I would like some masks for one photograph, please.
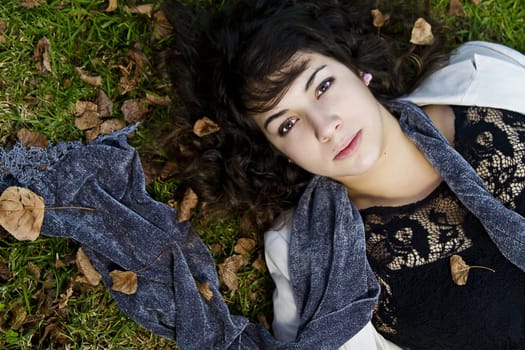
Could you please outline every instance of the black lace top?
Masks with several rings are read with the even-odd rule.
[[[430,349],[525,349],[525,273],[507,261],[492,242],[477,219],[465,209],[446,184],[442,184],[421,202],[398,207],[373,207],[361,211],[366,229],[368,258],[382,288],[379,302],[374,312],[373,323],[380,333],[400,346],[415,350]],[[524,215],[525,208],[525,116],[508,111],[475,107],[455,107],[455,147],[482,177],[489,190],[508,207]],[[466,264],[486,267],[470,269],[466,285],[458,285],[451,279],[450,260],[451,255],[460,255]]]

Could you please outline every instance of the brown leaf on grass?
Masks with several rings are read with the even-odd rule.
[[[114,270],[109,273],[112,280],[112,285],[111,289],[115,291],[121,292],[125,294],[131,295],[136,293],[138,286],[137,276],[135,272]]]
[[[434,38],[431,25],[423,18],[418,18],[415,23],[412,29],[411,37],[410,42],[416,45],[430,45],[434,42]]]
[[[147,92],[146,95],[146,100],[155,105],[158,105],[167,106],[171,104],[171,100],[169,96],[158,96],[158,95]]]
[[[73,294],[73,289],[71,285],[67,287],[66,293],[61,293],[60,295],[60,299],[58,304],[58,308],[60,309],[64,309],[67,305],[68,302],[70,298]]]
[[[36,67],[41,74],[46,75],[50,74],[52,72],[51,65],[50,50],[51,50],[49,41],[45,36],[39,40],[37,45],[34,50],[33,59],[35,61]]]
[[[245,266],[248,264],[248,260],[245,256],[239,255],[235,255],[227,258],[223,263],[218,265],[219,275],[221,281],[226,285],[229,290],[234,291],[238,290],[238,284],[237,273],[240,268]]]
[[[141,4],[143,5],[129,6],[124,6],[124,10],[127,12],[137,14],[142,14],[147,16],[150,17],[152,16],[153,4]]]
[[[131,99],[123,102],[121,109],[125,119],[129,123],[135,123],[143,120],[149,111],[149,104],[146,100],[142,99]]]
[[[86,101],[77,100],[75,104],[75,109],[74,114],[77,116],[81,116],[84,112],[89,111],[94,112],[98,112],[98,105],[92,102]]]
[[[100,89],[97,91],[96,104],[98,108],[97,112],[98,111],[101,117],[108,117],[112,116],[113,104],[111,100],[103,90]]]
[[[96,127],[102,123],[102,121],[98,112],[86,111],[82,114],[82,115],[76,118],[75,119],[75,125],[78,129],[83,131],[89,129],[95,128]]]
[[[125,127],[126,126],[126,122],[122,119],[118,118],[112,118],[104,121],[99,127],[100,134],[105,135],[107,135],[119,130]]]
[[[40,279],[41,275],[41,270],[37,265],[32,262],[29,262],[27,265],[27,269],[30,275],[35,279]]]
[[[0,263],[0,279],[6,281],[10,280],[13,276],[9,268],[8,264],[1,262]]]
[[[211,300],[213,296],[213,292],[210,287],[210,283],[207,281],[202,283],[196,280],[195,280],[198,290],[201,295],[206,301],[210,301]]]
[[[458,285],[462,286],[466,284],[469,276],[470,269],[474,268],[483,269],[493,272],[496,271],[488,267],[480,266],[470,266],[463,260],[461,256],[457,255],[452,255],[450,258],[450,266],[452,278],[453,282]]]
[[[194,191],[189,187],[185,192],[181,203],[178,209],[178,222],[188,221],[191,216],[192,210],[197,206],[198,202],[198,197]]]
[[[108,6],[105,11],[106,12],[111,12],[116,10],[118,6],[118,0],[109,0]]]
[[[234,247],[234,252],[245,256],[250,256],[253,252],[256,246],[256,244],[255,240],[247,238],[239,238]]]
[[[193,133],[199,137],[203,137],[214,133],[220,130],[220,126],[210,119],[206,117],[203,117],[196,121],[193,127]]]
[[[168,36],[173,32],[173,28],[167,17],[163,11],[159,10],[159,11],[155,12],[153,16],[154,20],[153,29],[153,39],[158,40],[162,39]]]
[[[95,86],[101,86],[103,82],[102,77],[97,75],[92,75],[87,72],[81,68],[80,67],[76,67],[76,71],[80,79],[84,82],[90,85]]]
[[[159,176],[158,174],[159,180],[164,181],[168,179],[176,174],[178,169],[178,163],[173,161],[169,161],[164,164],[164,165],[160,171]]]
[[[47,136],[37,132],[32,132],[25,128],[21,128],[17,133],[17,138],[26,148],[35,147],[46,148],[49,142]]]
[[[0,19],[0,33],[5,33],[7,31],[8,27],[8,25],[6,21],[2,19]]]
[[[263,273],[265,273],[267,269],[264,259],[262,256],[263,255],[259,255],[257,259],[252,263],[252,267],[259,271]]]
[[[76,264],[79,271],[85,278],[87,283],[93,286],[97,286],[101,280],[101,276],[96,270],[93,266],[89,258],[85,253],[82,248],[79,248],[76,255]]]
[[[377,28],[379,28],[383,27],[386,22],[390,19],[390,15],[388,14],[384,14],[378,9],[374,9],[370,11],[373,19],[373,26]]]
[[[464,8],[460,0],[450,0],[449,11],[449,15],[454,16],[461,16],[465,15]]]
[[[31,9],[47,1],[48,0],[21,0],[20,3],[23,7]]]
[[[471,0],[471,4],[472,3],[476,5],[479,5],[480,4],[482,0]]]
[[[40,234],[41,227],[43,222],[45,205],[42,197],[27,189],[21,187],[13,186],[7,188],[0,197],[0,225],[18,240],[35,240]]]

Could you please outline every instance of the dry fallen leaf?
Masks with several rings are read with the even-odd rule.
[[[141,14],[151,17],[153,8],[153,4],[141,4],[143,5],[129,6],[124,6],[125,11],[130,13]]]
[[[26,148],[35,147],[45,148],[48,144],[48,138],[44,135],[40,133],[36,132],[32,132],[25,128],[21,128],[17,133],[17,138]]]
[[[94,103],[89,101],[85,101],[77,100],[75,104],[75,109],[74,114],[77,116],[81,116],[84,112],[89,111],[94,112],[98,112],[98,105]]]
[[[250,256],[253,252],[256,246],[256,244],[255,240],[247,238],[240,238],[236,243],[234,247],[234,249],[235,253],[240,254],[246,256]]]
[[[0,197],[0,225],[18,240],[35,240],[39,236],[41,228],[43,222],[45,205],[42,197],[27,189],[21,187],[13,186],[7,188]]]
[[[88,283],[93,286],[97,286],[100,282],[101,276],[96,270],[93,266],[89,258],[85,253],[82,248],[79,248],[76,255],[76,265],[78,269],[82,274],[85,278]]]
[[[458,285],[462,286],[466,284],[468,279],[470,269],[475,268],[483,269],[488,270],[495,273],[495,270],[482,266],[471,266],[465,263],[461,256],[457,255],[452,255],[450,258],[450,266],[452,278],[454,283]]]
[[[62,309],[66,307],[70,297],[73,295],[73,289],[71,285],[67,288],[65,295],[64,293],[60,294],[60,300],[58,306],[59,309]]]
[[[373,26],[377,28],[379,28],[383,27],[386,22],[390,19],[390,15],[388,14],[384,14],[378,9],[374,9],[370,11],[373,19]]]
[[[50,50],[51,50],[49,41],[45,36],[39,40],[36,49],[35,47],[33,58],[36,63],[36,66],[39,72],[44,75],[50,74],[52,72],[51,65]]]
[[[146,100],[155,105],[159,105],[166,106],[170,105],[171,101],[170,97],[168,96],[159,96],[152,93],[147,92],[146,95]]]
[[[149,104],[146,100],[142,99],[131,99],[123,102],[121,109],[125,119],[129,123],[135,123],[143,120],[149,111]]]
[[[0,263],[0,280],[8,281],[9,280],[13,277],[13,275],[9,268],[9,265],[5,263],[1,262]]]
[[[137,276],[135,272],[114,270],[109,273],[112,280],[112,285],[111,289],[115,291],[121,292],[130,295],[136,293],[138,287]]]
[[[482,0],[471,0],[472,3],[476,5],[479,5],[480,4]]]
[[[449,13],[449,15],[454,16],[461,16],[465,14],[463,6],[460,0],[450,0]]]
[[[97,92],[96,104],[98,108],[97,112],[98,111],[101,117],[108,117],[112,116],[113,104],[111,100],[103,90],[99,89]]]
[[[81,68],[80,67],[76,67],[76,71],[79,76],[80,79],[86,83],[93,86],[101,86],[103,82],[101,76],[98,76],[92,75],[85,71]]]
[[[203,137],[212,134],[220,130],[220,126],[210,119],[206,117],[202,117],[202,118],[196,121],[193,127],[193,131],[196,136]]]
[[[154,16],[153,33],[152,35],[154,40],[159,40],[164,38],[171,34],[173,30],[173,28],[167,17],[163,11],[159,10],[159,11],[155,12]]]
[[[415,23],[412,29],[411,37],[410,42],[416,45],[431,45],[434,41],[434,37],[432,33],[432,28],[430,24],[426,20],[422,18],[418,18]]]
[[[190,187],[185,191],[182,202],[180,204],[178,211],[178,222],[182,222],[187,220],[191,217],[191,213],[193,209],[197,206],[198,202],[198,197],[194,191]]]
[[[213,292],[210,287],[210,283],[207,281],[202,283],[196,280],[195,280],[198,290],[201,295],[206,301],[210,301],[211,300],[213,296]]]
[[[252,263],[252,267],[253,267],[257,270],[263,273],[265,273],[267,269],[264,259],[262,256],[263,255],[259,255],[257,259]]]
[[[21,0],[20,3],[23,7],[28,8],[33,8],[47,1],[48,0]]]
[[[100,134],[105,135],[111,134],[112,133],[125,127],[127,123],[123,120],[118,118],[112,118],[104,121],[99,127]]]
[[[101,120],[98,112],[86,111],[79,117],[75,118],[75,126],[80,130],[85,130],[97,127],[99,125],[103,122]]]
[[[218,265],[219,275],[222,282],[226,285],[229,290],[234,291],[238,289],[238,284],[237,273],[240,268],[248,264],[248,260],[245,256],[239,255],[235,255],[227,258],[223,263]]]
[[[116,0],[109,0],[109,2],[108,6],[105,11],[106,12],[111,12],[116,10],[118,6],[118,1]]]

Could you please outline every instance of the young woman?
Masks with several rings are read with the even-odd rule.
[[[525,93],[524,89],[525,60],[522,55],[506,47],[484,43],[469,43],[449,58],[442,54],[439,26],[434,25],[434,43],[423,46],[411,45],[406,33],[419,15],[415,9],[382,8],[391,2],[345,1],[229,1],[206,22],[200,36],[178,40],[173,65],[187,69],[176,71],[174,83],[187,103],[186,111],[176,119],[176,157],[188,166],[183,178],[208,204],[209,213],[242,213],[261,230],[268,230],[265,237],[267,263],[276,285],[274,300],[274,335],[279,340],[322,348],[328,343],[353,349],[402,347],[412,349],[525,349],[525,230],[525,171]],[[190,134],[195,119],[207,114],[221,126],[220,132],[201,139]],[[371,11],[377,7],[392,15],[384,26],[374,25]],[[184,27],[182,7],[174,21],[176,28]],[[468,277],[465,284],[456,281],[457,270]],[[318,338],[304,342],[309,332]]]

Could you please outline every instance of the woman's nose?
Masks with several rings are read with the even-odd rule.
[[[312,117],[312,122],[314,130],[316,136],[319,141],[325,143],[330,141],[335,133],[340,127],[342,122],[341,118],[336,115],[328,115],[318,114]]]

